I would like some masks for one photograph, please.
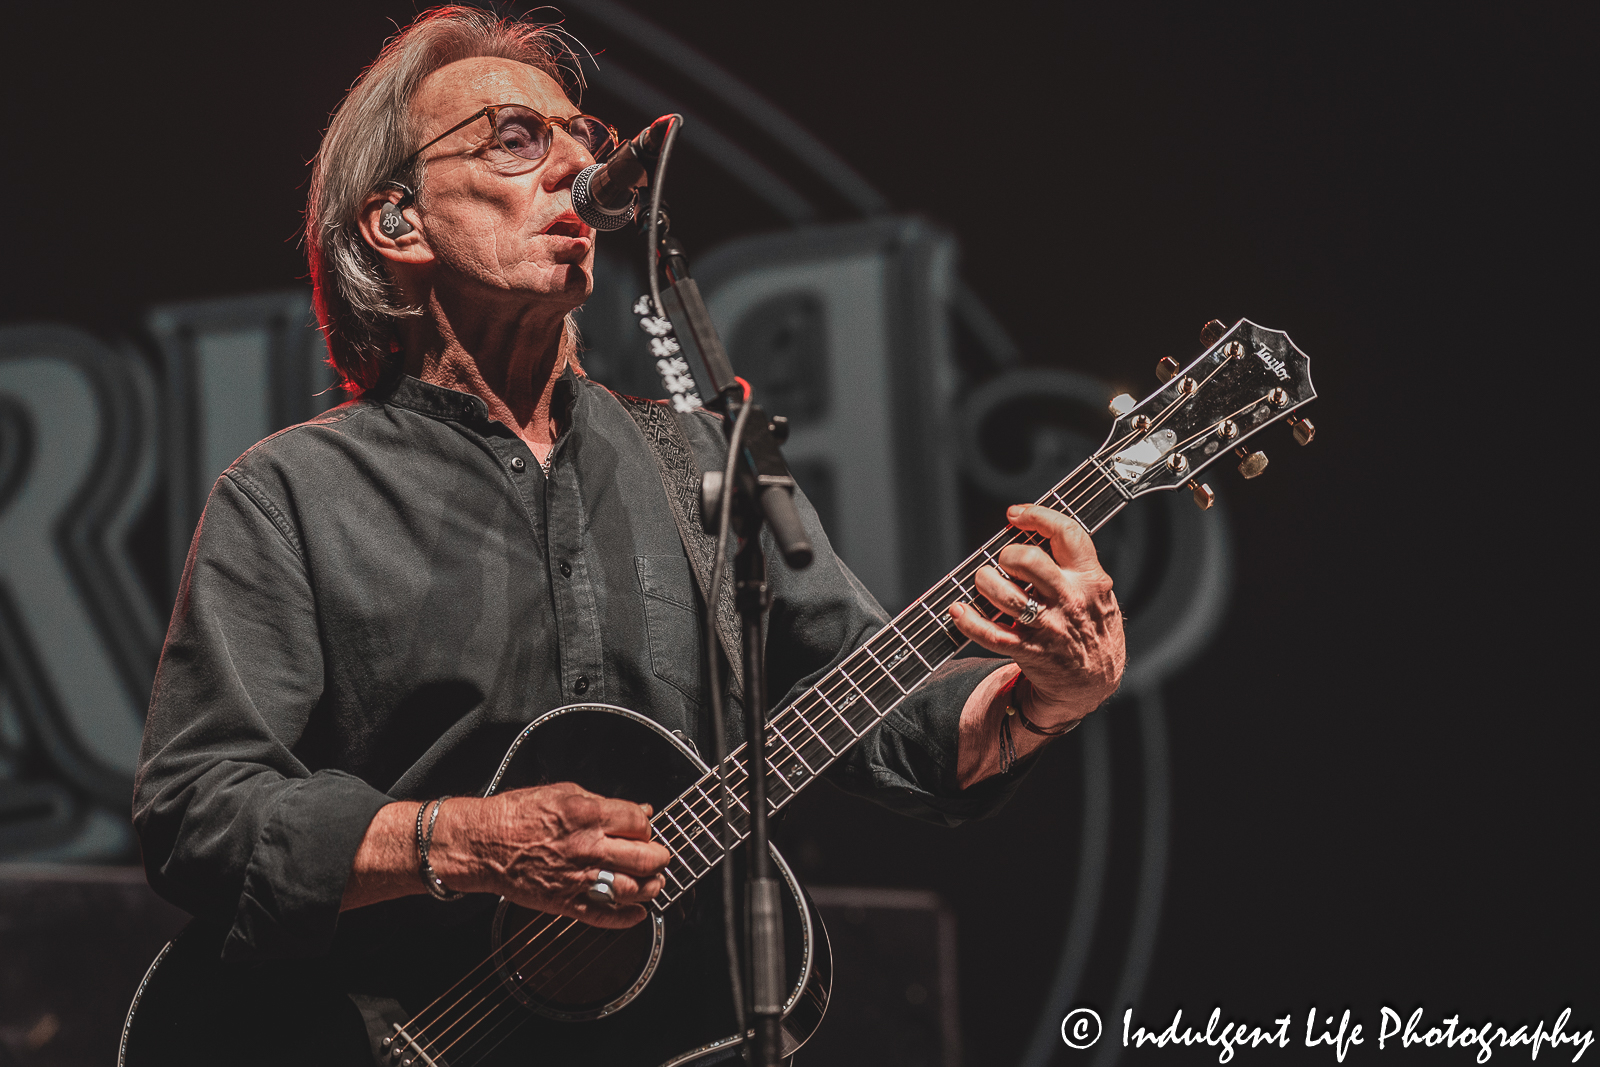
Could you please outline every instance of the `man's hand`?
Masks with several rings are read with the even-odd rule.
[[[1126,662],[1122,618],[1112,591],[1112,580],[1101,567],[1092,541],[1080,523],[1063,514],[1035,504],[1009,507],[1007,517],[1016,528],[1041,533],[1049,539],[1050,553],[1037,546],[1014,544],[1002,549],[997,559],[1009,578],[987,565],[974,578],[979,593],[1014,618],[1024,611],[1028,598],[1021,586],[1028,583],[1042,610],[1031,624],[1000,625],[987,619],[968,605],[954,604],[949,609],[959,631],[984,648],[1014,659],[1031,684],[1033,698],[1024,710],[1039,726],[1048,728],[1083,718],[1116,691]]]
[[[646,918],[644,904],[664,888],[663,869],[672,856],[668,848],[650,839],[650,806],[598,796],[570,782],[511,791],[481,800],[448,800],[441,811],[430,851],[430,862],[447,887],[468,892],[493,892],[527,908],[572,917],[596,926],[623,928]],[[601,870],[613,872],[616,904],[596,904],[585,895]]]
[[[600,927],[627,927],[647,917],[643,902],[654,898],[665,886],[662,872],[672,855],[664,845],[650,839],[650,806],[595,795],[571,782],[511,791],[487,798],[456,797],[445,801],[435,822],[429,857],[436,876],[452,891],[496,893],[524,907],[566,916]],[[426,891],[420,878],[415,831],[418,801],[385,804],[371,823],[358,850],[341,904],[344,910]],[[613,873],[616,904],[599,904],[588,899],[587,892],[602,870]]]

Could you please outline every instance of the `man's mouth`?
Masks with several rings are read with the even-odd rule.
[[[572,238],[587,238],[590,233],[589,227],[585,224],[574,214],[564,214],[551,222],[543,232],[544,234],[562,236]]]

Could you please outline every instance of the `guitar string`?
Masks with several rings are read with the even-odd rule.
[[[462,1036],[474,1029],[482,1023],[482,1019],[466,1022],[473,1015],[478,1014],[486,1000],[502,985],[494,972],[501,969],[497,966],[490,966],[487,974],[456,998],[455,1002],[439,1010],[439,1017],[431,1022],[415,1028],[414,1032],[408,1028],[411,1037],[419,1042],[425,1040],[431,1045],[436,1046],[438,1042],[464,1022],[468,1024]],[[725,854],[720,846],[716,846],[715,850],[718,854],[714,860],[708,857],[695,841],[695,835],[683,830],[671,816],[668,810],[664,810],[662,814],[678,829],[683,838],[683,842],[678,844],[678,848],[673,850],[675,854],[684,858],[683,865],[695,882],[724,858]],[[579,921],[570,919],[561,930],[552,932],[552,928],[559,924],[553,921],[535,932],[534,936],[512,949],[512,956],[514,960],[528,951],[538,942],[552,936],[558,939],[556,943],[546,946],[557,950],[558,956],[562,951],[562,944],[559,939]],[[492,983],[484,995],[479,997],[477,1001],[462,1011],[441,1031],[435,1032],[440,1023],[445,1021],[443,1017],[446,1013],[450,1013],[464,1000],[471,996],[475,992],[483,988],[486,983]],[[1066,505],[1070,511],[1082,508],[1083,496],[1081,492],[1077,493],[1070,502],[1061,499],[1062,487],[1058,486],[1041,499],[1041,504],[1053,496],[1059,502]],[[952,582],[956,587],[957,591],[963,594],[967,592],[966,586],[962,584],[963,580],[971,581],[970,577],[962,573],[967,568],[959,568],[939,584],[944,585],[948,582]],[[702,860],[707,862],[706,871],[696,872],[692,864],[688,862],[687,855],[683,850],[683,844],[687,844],[702,856]],[[934,628],[920,621],[916,628],[906,627],[912,630],[912,636],[907,640],[921,643],[934,632]],[[1001,532],[996,538],[991,538],[991,545],[996,541],[1011,535],[1008,540],[1014,541],[1027,535],[1038,536],[1034,531],[1020,531],[1013,527]],[[869,653],[868,657],[872,662],[871,670],[887,676],[892,679],[891,668],[886,668]],[[711,827],[699,813],[695,812],[692,804],[685,804],[684,809],[705,829],[709,831]],[[992,561],[994,553],[986,550],[991,546],[986,544],[985,548],[974,554],[969,561],[982,560]],[[533,959],[542,953],[536,952],[534,957],[516,962],[510,967],[514,971],[518,971],[530,965]],[[1087,473],[1085,477],[1066,491],[1070,493],[1081,488],[1085,483],[1093,480],[1092,473]],[[574,976],[567,976],[563,982],[553,990],[552,996],[557,995],[568,986]],[[846,673],[850,665],[851,660],[857,658],[855,653],[836,669],[835,673]],[[869,690],[881,685],[884,679],[880,678],[874,680],[863,679],[863,682]],[[487,964],[496,964],[496,959],[492,956],[472,970],[476,971]],[[518,934],[524,934],[533,927],[536,919],[523,926]],[[863,692],[862,696],[869,707],[876,707],[870,696]],[[799,759],[799,754],[785,737],[784,742]],[[786,728],[783,724],[775,722],[773,726],[776,732]],[[447,1051],[459,1041],[459,1036],[442,1050]],[[428,1013],[434,1005],[430,1006],[417,1014],[418,1018]],[[1104,494],[1105,489],[1098,489],[1090,497],[1097,497]],[[547,961],[541,964],[541,969],[548,969],[553,961]],[[846,679],[859,690],[861,684],[852,679]],[[567,948],[573,947],[578,939],[566,943]],[[691,788],[693,792],[702,794],[704,790]],[[859,663],[857,668],[868,666],[866,662]],[[663,832],[662,837],[664,841],[671,839]],[[794,718],[799,721],[800,717],[796,711]],[[1063,482],[1063,486],[1073,479],[1069,478]],[[464,976],[463,981],[472,976],[470,971],[468,976]],[[997,608],[997,616],[1004,613]],[[862,648],[866,649],[870,644],[870,640]],[[492,1006],[487,1011],[492,1012],[496,1006]],[[800,758],[801,765],[805,764],[804,758]],[[939,631],[944,629],[943,625],[938,625]],[[975,586],[972,595],[977,596]],[[976,565],[980,567],[984,564],[980,562]],[[741,839],[748,835],[740,834]],[[895,685],[900,688],[896,679]],[[809,743],[801,742],[809,747]],[[858,654],[863,649],[857,649]],[[740,804],[747,810],[747,806]],[[715,811],[708,813],[715,815]],[[886,630],[879,633],[890,632]],[[589,927],[593,930],[598,928]],[[457,987],[462,983],[458,982]],[[899,633],[904,634],[903,630]]]
[[[441,1057],[466,1037],[475,1037],[468,1050],[486,1035],[479,1030],[494,1014],[514,1001],[515,996],[493,971],[444,1010],[449,1012],[466,997],[482,990],[480,997],[452,1017],[441,1016],[419,1027],[408,1027],[408,1035],[432,1057]],[[585,925],[580,928],[578,936],[566,941],[559,940],[541,947],[530,959],[517,959],[519,954],[534,946],[532,942],[519,946],[507,958],[508,970],[515,975],[530,966],[535,958],[551,949],[556,950],[557,955],[567,951],[591,947],[597,936],[616,932],[610,929]],[[578,921],[568,918],[560,933],[564,933],[578,925]],[[448,1044],[441,1045],[457,1027],[462,1028],[460,1033],[450,1038]],[[566,917],[550,916],[553,926]],[[513,1014],[509,1018],[518,1020],[521,1016]]]
[[[483,984],[481,979],[465,991],[451,1004],[440,1007],[441,1003],[463,984],[467,982],[482,969],[488,968],[490,979],[497,965],[496,954],[492,953],[476,965],[428,1004],[421,1008],[408,1019],[405,1029],[408,1037],[414,1041],[421,1042],[423,1032],[439,1020],[414,1027],[415,1023],[436,1009],[441,1014],[450,1010]],[[518,937],[542,918],[550,918],[552,922],[561,917],[535,911],[532,917],[517,930]]]
[[[551,979],[541,983],[534,995],[554,1000],[572,984],[574,980],[602,957],[605,952],[588,952],[597,942],[612,937],[624,936],[627,928],[618,929],[584,924],[580,926],[578,920],[572,919],[557,936],[556,943],[544,946],[533,958],[513,963],[512,972],[519,974],[541,955],[547,955],[550,949],[555,949],[555,954],[539,962],[537,970],[551,975]],[[557,971],[557,962],[563,954],[571,957],[559,965],[565,972]],[[575,927],[579,927],[575,936],[560,940]],[[517,948],[518,954],[533,946],[531,942]],[[572,955],[580,946],[586,951]],[[651,928],[652,952],[655,934]],[[577,970],[570,969],[576,964]]]
[[[576,949],[588,935],[590,943],[583,953],[578,953],[562,965],[565,970],[555,991],[555,995],[571,986],[576,979],[601,959],[605,950],[599,952],[587,951],[593,947],[594,935],[599,935],[600,939],[625,933],[620,930],[588,926],[567,942],[569,949]],[[490,1051],[498,1047],[523,1021],[515,1016],[506,1016],[494,1023],[467,1047],[467,1051],[487,1040],[504,1021],[511,1021],[512,1025],[506,1034],[496,1041]],[[496,1009],[492,1007],[484,1013],[484,1020]],[[554,965],[553,962],[541,965],[543,969],[548,969]],[[654,930],[650,933],[653,953]],[[474,1026],[482,1026],[481,1020]]]
[[[486,1030],[481,1029],[500,1009],[509,1005],[518,998],[502,982],[496,981],[455,1020],[441,1032],[428,1037],[430,1045],[438,1050],[432,1053],[436,1058],[449,1054],[461,1041],[471,1037],[473,1041],[462,1051],[467,1054],[507,1020],[517,1021],[516,1015],[504,1015]],[[586,939],[591,943],[584,948],[592,947],[598,936],[617,932],[607,928],[586,926],[579,930],[578,935],[566,941],[558,939],[540,950],[555,949],[558,957],[565,952],[578,949]],[[531,961],[514,962],[509,968],[514,975],[531,965]],[[438,1043],[459,1026],[462,1031],[441,1047]],[[577,924],[577,920],[569,920],[564,932]],[[549,962],[540,964],[540,970],[552,965]],[[599,954],[591,954],[592,963]]]
[[[413,1016],[413,1020],[419,1019],[436,1008],[441,1000],[479,970],[487,967],[488,971],[451,1003],[437,1008],[437,1017],[413,1029],[408,1025],[408,1034],[418,1041],[425,1039],[431,1044],[440,1041],[480,1007],[494,992],[504,987],[497,973],[503,966],[513,975],[533,965],[546,949],[555,949],[558,953],[573,945],[573,941],[563,942],[560,938],[580,922],[576,918],[535,911],[533,918],[519,929],[517,937],[524,934],[541,919],[550,920],[533,937],[519,944],[510,939],[503,943],[501,952],[493,953],[470,971],[448,991]],[[531,957],[522,955],[536,944],[564,919],[566,924],[552,936],[557,939],[537,949]],[[449,1018],[446,1013],[456,1011],[463,1001],[484,989],[488,989],[472,1003],[461,1009],[455,1018]],[[585,925],[581,933],[607,929]],[[443,1030],[436,1030],[443,1023]]]
[[[955,644],[954,638],[949,638],[947,624],[935,616],[931,626],[918,615],[915,627],[908,622],[904,629],[896,625],[898,616],[859,648],[833,671],[828,679],[824,679],[804,697],[816,694],[822,697],[822,702],[828,705],[836,717],[842,721],[852,736],[847,740],[839,738],[844,744],[839,752],[833,752],[833,746],[829,745],[818,728],[819,724],[807,719],[801,712],[801,701],[797,701],[784,711],[791,720],[785,723],[775,719],[772,728],[776,737],[790,752],[799,765],[795,770],[803,769],[814,776],[820,772],[812,768],[794,741],[782,731],[797,725],[802,725],[816,736],[827,757],[819,760],[825,768],[828,763],[842,755],[855,740],[875,723],[865,724],[863,731],[856,731],[853,724],[843,716],[842,709],[837,708],[819,691],[836,675],[851,688],[855,689],[864,702],[873,710],[873,719],[881,718],[881,714],[877,712],[877,706],[867,692],[875,691],[886,681],[900,691],[902,697],[910,692],[893,673],[894,666],[904,661],[907,651],[915,654],[925,667],[930,666],[918,646],[926,641],[934,632],[941,632]],[[986,563],[998,566],[996,557],[999,549],[1008,544],[1020,541],[1031,544],[1039,544],[1045,539],[1035,531],[1022,531],[1010,527],[991,538],[984,546],[970,556],[962,567],[958,567],[937,584],[932,592],[938,593],[945,584],[953,585],[958,594],[969,595],[966,583],[973,583],[970,594],[974,600],[988,600],[978,592],[974,581],[976,573]],[[1098,459],[1104,454],[1112,452],[1121,445],[1121,441],[1100,450],[1073,473],[1082,472],[1083,477],[1072,484],[1074,480],[1072,474],[1038,500],[1039,505],[1047,505],[1053,496],[1055,502],[1065,506],[1074,519],[1082,523],[1075,512],[1088,509],[1084,504],[1083,486],[1094,483]],[[716,847],[717,855],[715,859],[709,858],[696,841],[697,835],[682,828],[669,815],[668,820],[677,829],[683,840],[678,849],[674,849],[674,856],[683,856],[683,865],[693,880],[682,888],[684,893],[726,856],[726,851],[719,843]],[[563,929],[551,935],[550,930],[557,922],[550,922],[530,939],[512,951],[518,956],[547,936],[557,937],[557,942],[545,947],[561,950],[560,938],[580,920],[570,919]],[[872,642],[892,632],[907,647],[897,650],[899,657],[889,654],[889,665],[878,658],[871,646]],[[694,807],[692,802],[685,802],[683,798],[691,793],[699,794],[696,799],[707,800],[701,787],[702,782],[698,782],[669,806],[682,804],[683,808],[704,830],[711,831],[711,827]],[[787,775],[781,773],[784,764],[789,762],[789,757],[781,756],[776,760],[768,763],[767,773],[776,777],[789,790],[791,799],[797,791],[789,784]],[[706,871],[695,872],[693,866],[681,850],[682,844],[689,844],[708,864]],[[1168,416],[1180,406],[1185,397],[1180,396],[1152,422],[1153,427],[1157,422],[1164,422]],[[1088,505],[1096,503],[1097,499],[1116,487],[1114,482],[1093,490],[1088,497]],[[593,959],[574,974],[566,976],[561,986],[557,986],[557,993],[571,984],[574,978],[593,963]],[[815,751],[816,744],[809,740],[801,739],[798,744],[811,751],[814,759],[821,755]],[[851,669],[859,670],[864,668],[868,676],[859,681],[849,676]],[[925,594],[913,607],[921,606],[932,615],[927,603],[931,594]],[[538,920],[531,920],[519,930],[519,935],[525,933]],[[991,603],[996,618],[1004,616],[1006,612]],[[496,958],[492,955],[473,969],[494,963]],[[537,954],[527,961],[516,963],[514,969],[519,970],[528,965]],[[480,988],[484,981],[493,980],[494,976],[492,972],[475,985]],[[486,998],[480,998],[478,1002],[468,1009],[469,1013],[475,1011]],[[659,835],[665,844],[672,837],[663,830]],[[870,663],[864,661],[855,664],[853,669],[851,663],[863,654]],[[565,949],[575,948],[579,939],[566,942]],[[898,698],[889,692],[889,704],[898,703]],[[945,660],[965,642],[961,641],[952,652],[944,655],[941,661]],[[597,932],[605,929],[590,926],[584,932]],[[470,990],[457,999],[457,1004],[471,994]],[[1220,366],[1207,375],[1207,381],[1220,370]],[[912,689],[925,680],[925,676],[911,684]],[[841,696],[842,692],[836,684],[833,696]],[[812,700],[811,712],[817,711],[816,701]],[[431,1009],[431,1005],[418,1014],[418,1018]],[[823,723],[820,729],[831,730],[831,726]],[[1071,500],[1064,499],[1064,494],[1074,494]],[[718,815],[714,807],[709,813],[714,817]],[[974,602],[973,607],[982,613],[982,609]],[[889,653],[889,648],[884,648],[876,651]],[[730,755],[730,762],[737,756],[737,752]],[[462,981],[470,977],[473,972],[469,971]],[[742,807],[748,815],[748,807],[741,803]],[[547,962],[541,965],[547,969],[551,964]],[[715,841],[715,834],[707,834]],[[663,809],[662,815],[667,815],[667,809]],[[447,1012],[452,1005],[442,1010]],[[683,884],[682,879],[673,878]],[[901,615],[909,614],[909,609]],[[451,1025],[445,1032],[455,1027]],[[748,835],[740,834],[741,839]],[[481,1021],[472,1025],[481,1025]],[[1130,434],[1123,441],[1134,435]],[[442,1020],[435,1020],[434,1025]],[[737,826],[733,827],[737,834]],[[930,668],[929,673],[935,668]]]

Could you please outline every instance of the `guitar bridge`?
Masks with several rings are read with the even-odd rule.
[[[382,1043],[389,1061],[402,1067],[449,1067],[444,1061],[431,1056],[418,1039],[409,1035],[401,1024],[393,1024],[394,1035],[385,1038]]]

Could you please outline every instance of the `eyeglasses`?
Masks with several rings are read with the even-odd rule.
[[[489,118],[498,145],[508,153],[529,161],[539,161],[549,153],[553,140],[553,127],[559,126],[596,161],[608,154],[619,142],[617,130],[593,116],[579,115],[568,118],[548,117],[522,105],[500,104],[483,108],[421,147],[403,162],[400,169],[410,165],[423,152],[446,137],[485,116]]]

